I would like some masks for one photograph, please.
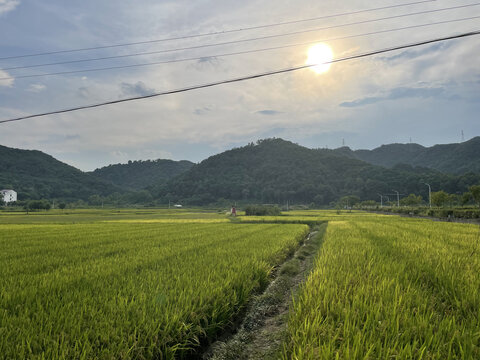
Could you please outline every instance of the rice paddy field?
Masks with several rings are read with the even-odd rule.
[[[253,292],[265,286],[272,268],[283,261],[298,245],[308,231],[307,225],[247,224],[233,224],[223,217],[177,213],[170,214],[168,222],[163,215],[155,219],[149,214],[122,214],[123,219],[89,221],[91,214],[52,215],[52,223],[45,220],[47,215],[33,215],[27,220],[21,216],[7,215],[0,227],[0,348],[0,357],[7,359],[168,359],[185,356],[199,346],[201,340],[212,336],[226,326],[247,301]]]
[[[193,210],[98,210],[54,211],[30,214],[0,213],[0,359],[170,359],[199,357],[203,345],[222,333],[242,311],[253,295],[265,287],[271,279],[272,270],[292,254],[315,223],[328,222],[326,234],[312,270],[298,292],[293,294],[283,343],[278,354],[286,359],[480,359],[480,235],[478,226],[358,212],[314,211],[292,211],[280,217],[239,217],[233,221],[223,213]]]
[[[315,268],[306,281],[291,308],[283,354],[285,359],[480,359],[480,237],[479,226],[386,216],[351,215],[334,217],[329,222],[322,249],[317,257]]]

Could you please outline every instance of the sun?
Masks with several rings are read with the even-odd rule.
[[[306,62],[307,65],[317,65],[310,68],[318,74],[326,73],[331,67],[331,63],[330,63],[333,59],[333,52],[331,48],[327,45],[323,43],[319,43],[310,47],[308,51],[308,56]]]

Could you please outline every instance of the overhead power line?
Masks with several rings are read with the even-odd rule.
[[[158,39],[109,45],[72,49],[66,50],[52,51],[14,56],[4,57],[0,57],[0,60],[14,59],[39,56],[87,51],[129,46],[155,43],[194,38],[217,35],[227,34],[244,31],[251,30],[273,27],[292,24],[319,20],[332,18],[352,15],[383,10],[421,4],[426,3],[435,2],[438,0],[424,0],[380,7],[354,11],[328,15],[304,19],[300,19],[274,23],[240,28],[227,30],[188,35]]]
[[[229,79],[186,87],[152,94],[98,103],[42,113],[4,120],[0,120],[0,123],[4,123],[24,120],[39,117],[76,111],[127,102],[156,97],[179,93],[222,85],[232,83],[255,79],[273,75],[291,72],[313,67],[320,64],[305,65],[277,70],[265,72],[247,76]],[[445,37],[432,39],[419,42],[396,46],[336,59],[324,63],[327,64],[337,63],[350,60],[363,58],[384,53],[425,45],[438,42],[480,35],[480,30]]]
[[[226,53],[207,55],[195,57],[167,60],[145,63],[125,65],[114,66],[99,68],[65,71],[49,73],[15,76],[0,78],[0,81],[7,80],[31,78],[82,73],[116,70],[128,68],[143,67],[184,62],[201,60],[211,58],[217,58],[241,55],[282,49],[303,46],[323,42],[329,42],[348,39],[387,33],[424,27],[444,24],[472,20],[480,18],[479,16],[448,20],[437,22],[414,25],[390,29],[364,33],[360,34],[356,34],[339,37],[323,39],[312,41],[276,46],[272,47],[249,50]]]
[[[310,29],[258,37],[207,44],[185,47],[129,54],[107,56],[84,59],[55,62],[29,65],[0,68],[0,70],[5,71],[24,69],[50,66],[59,65],[81,63],[87,62],[125,58],[149,55],[155,55],[181,51],[200,49],[219,46],[229,45],[254,41],[263,40],[301,34],[312,32],[328,30],[336,28],[345,27],[394,19],[440,12],[470,7],[479,6],[480,3],[474,3],[472,4],[462,5],[438,9],[428,10],[379,18],[334,25]]]

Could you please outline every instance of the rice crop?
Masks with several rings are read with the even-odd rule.
[[[46,222],[38,224],[0,224],[0,358],[11,359],[166,359],[188,357],[206,339],[210,339],[229,324],[250,298],[253,292],[265,286],[272,268],[291,254],[308,231],[307,225],[251,224],[234,224],[205,219],[195,222],[187,220],[170,222],[158,221],[91,222],[53,224]]]
[[[353,214],[338,221],[333,220],[329,222],[323,246],[317,258],[315,267],[292,305],[288,322],[288,332],[284,344],[283,359],[480,359],[480,242],[478,226],[385,216],[358,216]]]

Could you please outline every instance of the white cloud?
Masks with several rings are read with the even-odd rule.
[[[37,93],[42,91],[46,89],[46,86],[43,84],[32,84],[28,87],[27,91]]]
[[[18,0],[0,0],[0,15],[1,15],[10,11],[14,10],[20,3],[20,1]]]
[[[0,86],[11,87],[12,87],[14,83],[14,79],[11,75],[4,71],[0,70],[0,81]],[[2,78],[7,78],[9,79],[1,80],[1,79]]]

